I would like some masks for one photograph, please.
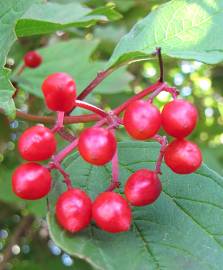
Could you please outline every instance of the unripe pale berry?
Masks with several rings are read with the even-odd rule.
[[[200,166],[202,162],[202,155],[200,150],[197,145],[191,142],[184,139],[176,139],[170,143],[166,149],[164,157],[166,165],[169,167],[176,173],[181,174],[187,174],[192,173],[197,170]]]
[[[19,166],[14,172],[12,176],[12,188],[14,193],[19,197],[23,199],[30,200],[34,200],[39,199],[45,196],[49,193],[51,186],[51,177],[50,173],[47,168],[39,164],[35,163],[31,162],[33,163],[26,163]]]
[[[92,127],[84,130],[80,135],[78,145],[78,149],[80,154],[83,158],[83,159],[92,164],[97,165],[103,165],[110,161],[111,161],[112,158],[116,150],[117,145],[116,142],[114,135],[108,130],[104,128],[96,127]]]
[[[37,68],[42,62],[42,58],[38,52],[34,51],[30,51],[26,53],[24,57],[24,61],[25,65],[26,66],[30,68]]]
[[[124,114],[123,122],[126,130],[127,130],[128,134],[134,138],[140,140],[144,140],[148,139],[152,137],[157,133],[160,128],[161,124],[161,116],[159,110],[152,104],[148,101],[140,100],[138,100],[131,103],[130,104],[127,108]]]
[[[76,85],[74,81],[71,76],[65,73],[55,73],[50,75],[44,80],[44,81],[42,85],[42,89],[45,99],[47,106],[50,110],[57,111],[61,111],[65,112],[70,110],[74,107],[75,103],[76,95]]]
[[[36,126],[29,128],[20,136],[18,144],[18,149],[23,159],[30,161],[41,161],[45,160],[49,158],[55,153],[57,144],[56,140],[53,133],[52,134],[51,130],[45,127],[41,126]]]
[[[131,210],[126,200],[120,195],[114,192],[104,192],[100,194],[99,194],[97,198],[95,200],[93,204],[93,207],[92,212],[93,218],[99,228],[108,232],[112,233],[116,233],[123,232],[129,230],[129,229],[131,225],[131,218],[132,220]]]
[[[157,175],[154,171],[152,171],[145,169],[140,169],[131,175],[128,179],[125,185],[125,195],[127,199],[132,205],[137,206],[142,206],[150,204],[154,202],[159,196],[162,190],[162,186],[160,181]]]
[[[165,131],[170,135],[177,138],[182,138],[187,136],[192,132],[195,127],[197,122],[198,114],[196,109],[194,105],[193,105],[187,101],[183,100],[174,100],[169,103],[167,103],[164,107],[161,115],[162,121],[162,125]]]
[[[73,188],[61,194],[58,199],[56,205],[56,216],[57,220],[62,227],[66,230],[72,233],[77,232],[85,228],[89,225],[91,218],[92,209],[92,205],[91,200],[87,194],[83,191],[81,189]]]

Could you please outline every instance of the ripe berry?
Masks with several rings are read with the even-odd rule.
[[[79,231],[83,229],[89,225],[91,219],[92,205],[91,200],[85,192],[80,189],[74,188],[73,188],[61,194],[58,199],[56,205],[56,217],[60,225],[66,230],[73,233]]]
[[[42,90],[45,97],[46,105],[47,103],[48,108],[54,111],[63,111],[65,112],[70,110],[74,107],[75,103],[76,95],[76,85],[72,77],[65,73],[55,73],[53,74],[48,76],[44,81],[42,85]]]
[[[129,230],[131,223],[131,210],[126,200],[120,195],[114,192],[103,192],[97,197],[93,204],[92,214],[95,221],[98,227],[102,228],[101,229],[111,233],[117,233]]]
[[[57,143],[53,133],[52,134],[51,130],[45,127],[41,126],[35,126],[28,129],[23,133],[19,139],[18,145],[18,149],[23,159],[30,161],[40,161],[45,160],[51,157],[55,152]]]
[[[110,161],[112,158],[116,150],[116,141],[114,135],[108,130],[103,128],[97,127],[92,127],[84,130],[81,134],[79,138],[78,149],[81,156],[88,162],[95,165],[103,165]]]
[[[159,196],[162,190],[162,186],[160,181],[157,175],[154,171],[152,171],[145,169],[140,169],[131,175],[128,179],[125,186],[125,193],[126,197],[131,204],[135,206],[142,206],[153,203]]]
[[[26,53],[24,57],[24,61],[25,65],[26,66],[30,68],[37,68],[42,62],[42,57],[35,51],[30,51]]]
[[[170,143],[166,149],[166,151],[164,156],[165,162],[169,168],[170,167],[175,173],[182,174],[187,174],[191,173],[195,171],[200,167],[202,160],[202,155],[197,145],[191,142],[184,139],[176,139]]]
[[[161,116],[159,111],[154,105],[147,101],[142,100],[138,100],[131,103],[130,104],[127,108],[124,114],[123,122],[126,129],[130,136],[134,138],[139,140],[143,140],[148,139],[152,137],[157,133],[160,128],[161,124]]]
[[[49,171],[43,166],[39,164],[35,163],[26,163],[21,165],[20,165],[14,172],[12,176],[12,188],[14,193],[19,197],[23,199],[30,200],[34,200],[39,199],[45,196],[49,193],[51,186],[51,176]]]
[[[196,125],[198,114],[196,109],[192,104],[187,101],[181,100],[174,100],[169,103],[165,105],[161,115],[162,121],[162,125],[165,131],[170,135],[177,138],[182,138],[187,136],[192,132]]]

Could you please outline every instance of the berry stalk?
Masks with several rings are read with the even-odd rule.
[[[107,189],[106,191],[112,191],[120,186],[119,177],[119,165],[118,154],[118,150],[117,147],[114,155],[112,159],[112,179],[111,183]],[[115,132],[116,131],[112,130],[113,135],[115,136]]]
[[[158,158],[156,162],[155,172],[158,174],[162,174],[161,169],[162,162],[164,157],[165,151],[168,144],[168,142],[166,136],[163,136],[163,137],[157,134],[158,135],[155,135],[152,139],[156,140],[157,142],[161,144],[160,152]]]
[[[102,117],[107,117],[108,115],[105,111],[101,109],[96,106],[80,100],[76,100],[75,103],[76,106],[82,108],[83,108],[92,112],[93,112]]]

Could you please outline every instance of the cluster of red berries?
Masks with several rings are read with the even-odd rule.
[[[131,225],[131,210],[130,205],[137,206],[143,206],[153,203],[159,196],[162,190],[162,186],[158,176],[159,172],[146,169],[140,169],[131,175],[126,182],[124,189],[126,200],[119,194],[112,191],[103,192],[97,196],[93,204],[87,193],[80,189],[71,187],[60,195],[57,201],[55,211],[58,222],[64,229],[70,232],[77,232],[87,227],[92,218],[100,229],[113,233],[127,231]],[[130,136],[138,140],[146,140],[154,137],[162,126],[166,133],[176,138],[165,149],[164,159],[167,165],[175,172],[181,174],[192,173],[200,166],[202,159],[199,148],[191,142],[185,139],[196,126],[197,118],[197,110],[193,105],[185,101],[175,99],[164,107],[161,114],[151,101],[139,100],[130,103],[124,113],[123,120],[123,125]],[[51,179],[50,168],[35,162],[47,160],[55,154],[57,147],[54,131],[42,126],[35,126],[26,130],[19,139],[18,148],[20,155],[29,162],[21,165],[14,171],[12,178],[12,187],[16,195],[23,199],[32,200],[40,199],[48,194],[51,188]],[[78,151],[84,160],[94,165],[101,166],[111,161],[115,155],[117,146],[115,135],[109,128],[93,126],[82,131],[78,140]],[[76,85],[74,81],[67,73],[54,73],[46,78],[42,85],[42,89],[47,107],[53,111],[66,113],[76,106]],[[36,53],[25,57],[25,65],[31,67],[37,67],[41,62],[41,57]]]

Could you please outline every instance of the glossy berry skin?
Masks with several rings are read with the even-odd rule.
[[[178,99],[180,100],[174,100],[164,106],[161,116],[162,116],[162,125],[165,131],[170,135],[177,138],[182,138],[187,136],[192,132],[196,125],[198,116],[197,109],[192,104],[187,101]]]
[[[112,233],[117,233],[121,232],[128,231],[131,225],[131,210],[126,200],[120,195],[114,192],[104,192],[100,194],[99,194],[97,198],[95,200],[93,204],[93,207],[92,212],[93,218],[96,223],[98,227],[105,231]]]
[[[166,149],[165,155],[164,156],[165,162],[169,168],[170,167],[175,173],[182,174],[188,174],[192,173],[197,170],[200,166],[202,161],[202,155],[200,150],[197,145],[187,140],[183,139],[176,139],[170,143]]]
[[[144,206],[153,203],[159,196],[162,190],[162,186],[160,181],[157,175],[154,171],[152,171],[145,169],[140,169],[131,175],[126,182],[124,191],[127,199],[132,205],[137,206]]]
[[[138,100],[131,103],[130,104],[125,111],[123,121],[125,128],[129,135],[135,139],[140,140],[144,140],[148,139],[152,137],[157,133],[161,126],[161,116],[159,111],[154,105],[147,101],[142,100]]]
[[[85,192],[80,189],[74,188],[73,188],[61,194],[58,199],[56,205],[56,217],[59,224],[66,230],[72,233],[73,233],[77,232],[85,228],[89,225],[91,218],[92,209],[92,205],[91,200]]]
[[[35,163],[31,162],[33,163],[26,163],[21,165],[13,172],[12,179],[12,188],[14,193],[19,197],[23,199],[30,200],[36,200],[41,198],[47,195],[49,192],[51,188],[51,177],[50,173],[47,168],[39,164]]]
[[[45,160],[49,158],[55,153],[57,144],[56,140],[53,133],[52,134],[51,130],[45,127],[41,126],[35,126],[28,129],[20,136],[18,144],[18,148],[19,152],[23,159],[30,161],[41,161]]]
[[[79,152],[83,159],[90,163],[94,165],[103,165],[110,161],[111,161],[112,158],[116,150],[116,141],[114,135],[108,130],[103,128],[97,127],[92,127],[84,130],[81,134],[79,138],[78,148]]]
[[[42,58],[39,53],[38,53],[35,51],[30,51],[26,53],[24,57],[24,62],[25,66],[29,67],[30,68],[37,68],[42,62]]]
[[[42,85],[42,89],[45,99],[47,106],[50,110],[57,111],[61,111],[65,112],[70,110],[74,107],[75,103],[76,95],[76,85],[74,81],[71,76],[65,73],[55,73],[50,75],[44,80],[44,81]]]

